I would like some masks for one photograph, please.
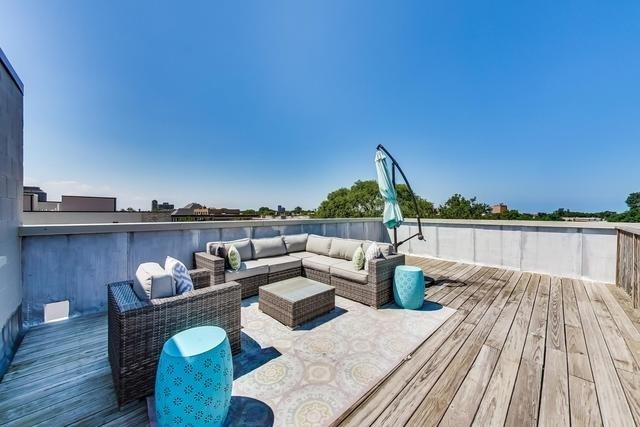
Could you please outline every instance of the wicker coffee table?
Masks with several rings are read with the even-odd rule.
[[[335,306],[335,288],[325,284],[303,277],[296,277],[259,287],[259,309],[271,317],[292,328],[332,310]]]

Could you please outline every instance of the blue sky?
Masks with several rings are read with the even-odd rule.
[[[194,200],[213,206],[241,207],[276,206],[315,208],[330,190],[375,176],[373,161],[375,145],[383,142],[400,162],[417,193],[439,204],[455,191],[490,203],[503,202],[522,211],[552,210],[561,207],[584,210],[623,210],[627,193],[640,190],[640,2],[460,1],[376,2],[367,1],[213,2],[170,2],[4,1],[0,1],[0,45],[25,83],[25,184],[39,184],[55,198],[62,194],[117,195],[120,207],[148,208],[152,198],[181,205]]]

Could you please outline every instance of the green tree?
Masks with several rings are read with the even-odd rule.
[[[629,210],[640,210],[640,192],[633,192],[635,193],[630,193],[626,200],[626,203],[629,208]]]
[[[241,211],[241,214],[246,215],[253,216],[257,216],[260,214],[254,209],[249,209]]]
[[[260,207],[258,210],[258,214],[261,216],[272,216],[276,214],[275,210],[272,209],[268,207]]]
[[[408,187],[406,184],[396,184],[396,190],[398,195],[398,199],[401,210],[405,218],[414,218],[417,216],[415,204]],[[436,212],[433,203],[419,196],[416,196],[419,212],[421,218],[431,218],[436,216]]]
[[[452,219],[477,219],[485,217],[492,211],[488,204],[477,202],[476,196],[468,199],[459,194],[453,194],[444,204],[439,207],[439,216],[443,218]]]
[[[327,198],[321,203],[314,216],[321,218],[381,217],[384,206],[384,202],[382,197],[379,192],[377,182],[373,180],[368,180],[364,181],[358,180],[349,188],[341,188],[328,194]],[[416,217],[414,202],[406,185],[400,184],[396,186],[398,195],[398,200],[405,217]],[[433,216],[435,212],[432,203],[417,196],[421,217]]]
[[[492,214],[490,219],[503,220],[533,220],[533,215],[525,213],[521,213],[517,210],[511,209],[499,214]]]
[[[293,213],[297,215],[300,215],[303,211],[303,209],[299,206],[298,206],[294,208]]]

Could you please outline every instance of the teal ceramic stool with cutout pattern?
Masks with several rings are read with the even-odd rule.
[[[397,305],[403,308],[410,309],[417,309],[421,308],[424,302],[425,294],[425,283],[423,270],[417,267],[404,265],[402,266],[397,266],[394,273],[393,290],[394,298]]]
[[[155,387],[155,407],[158,426],[179,426],[222,425],[229,411],[233,379],[233,369],[230,345],[225,331],[219,327],[206,326],[188,329],[177,334],[165,342],[158,364]]]

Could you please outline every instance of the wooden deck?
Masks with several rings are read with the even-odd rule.
[[[34,328],[27,332],[16,354],[9,370],[0,384],[0,425],[93,426],[99,425],[120,426],[148,425],[146,402],[135,402],[119,410],[113,389],[107,354],[107,320],[105,315],[79,318]]]
[[[438,282],[428,290],[428,299],[458,310],[406,361],[342,418],[343,425],[520,425],[612,425],[629,426],[640,421],[640,311],[632,308],[629,297],[614,287],[568,279],[441,261],[412,258],[409,263],[420,266]],[[106,317],[93,316],[37,327],[27,333],[8,372],[0,385],[0,425],[148,425],[145,402],[135,402],[119,411],[114,398],[106,352]]]
[[[479,426],[582,425],[631,426],[640,424],[640,336],[637,311],[630,308],[630,300],[617,290],[605,285],[561,278],[446,262],[413,258],[410,262],[420,266],[438,282],[428,292],[428,299],[459,310],[410,357],[343,418],[343,425],[410,425]]]

